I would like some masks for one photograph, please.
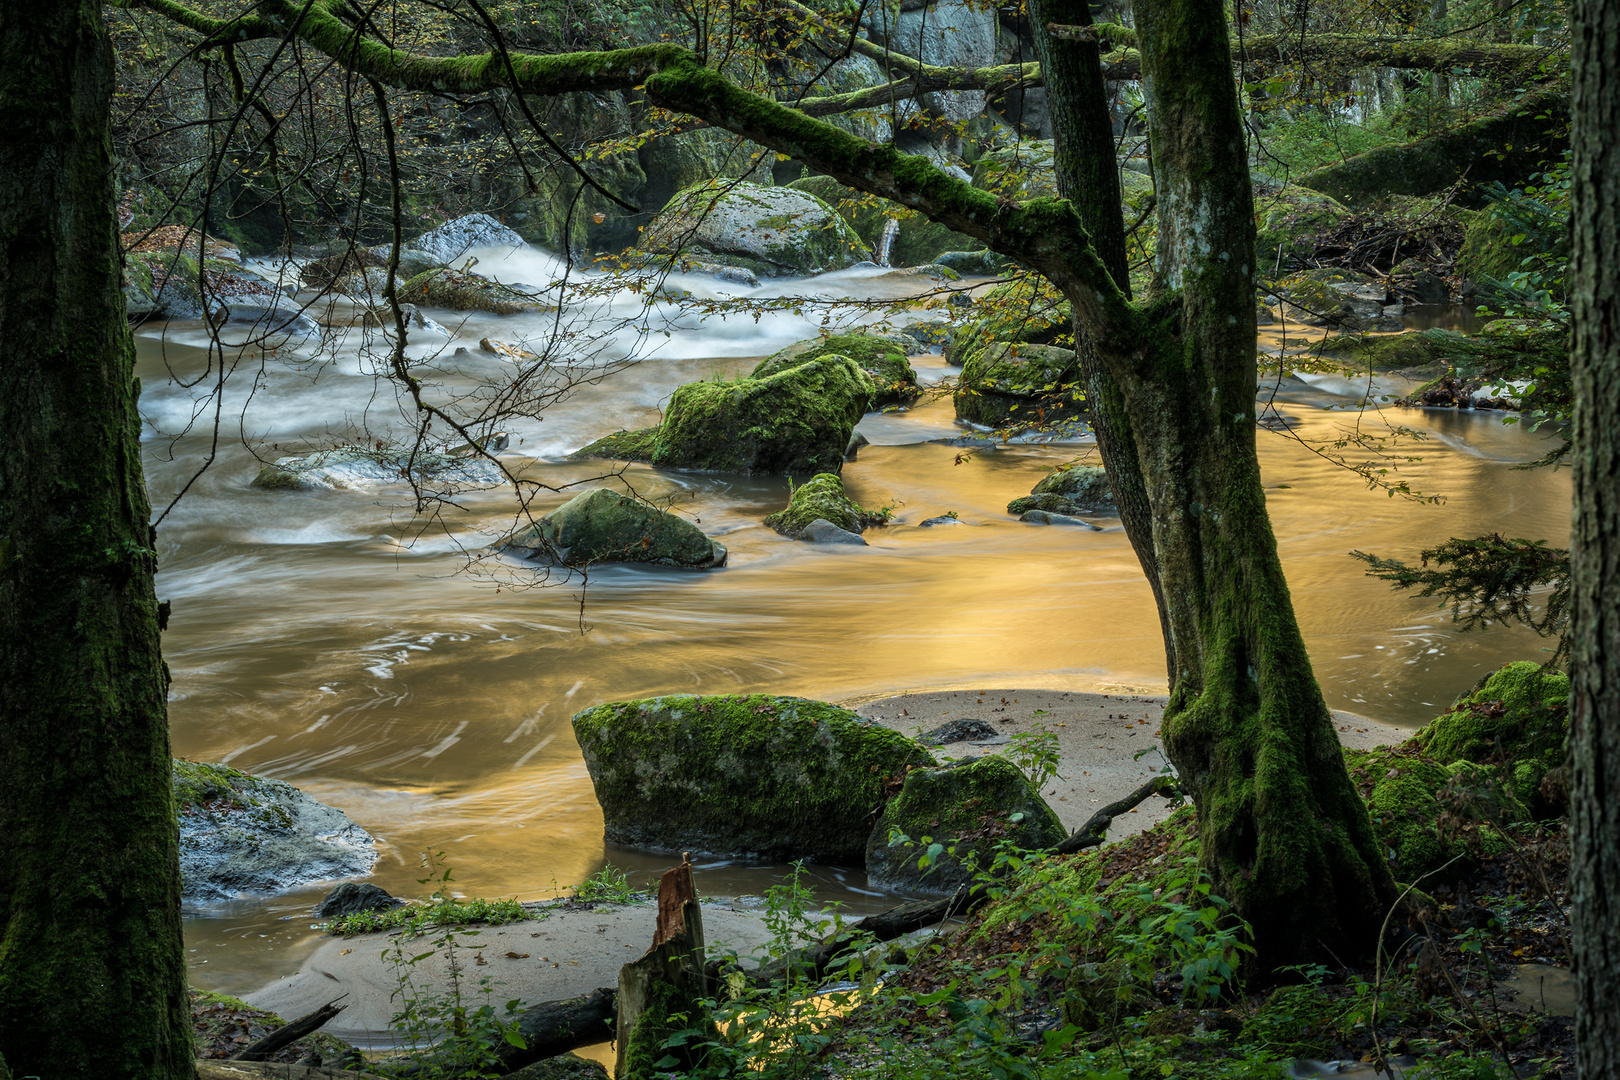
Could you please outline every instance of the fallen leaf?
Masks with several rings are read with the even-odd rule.
[[[508,958],[517,959],[522,959],[529,958],[531,954],[512,952],[514,951],[509,951],[505,954]]]

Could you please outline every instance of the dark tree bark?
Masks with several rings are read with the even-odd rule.
[[[109,119],[114,67],[98,1],[0,4],[0,320],[9,337],[0,359],[0,809],[0,1051],[18,1077],[194,1077],[179,911],[180,887],[165,706],[166,678],[159,654],[153,539],[140,463],[131,338],[124,319]]]
[[[1573,178],[1571,286],[1573,329],[1571,364],[1575,397],[1574,469],[1575,511],[1571,560],[1572,598],[1571,728],[1569,750],[1572,771],[1570,888],[1574,904],[1573,944],[1578,983],[1576,1029],[1578,1074],[1587,1079],[1620,1076],[1620,824],[1620,270],[1620,45],[1620,6],[1609,0],[1575,0],[1571,10],[1574,47],[1571,138]]]

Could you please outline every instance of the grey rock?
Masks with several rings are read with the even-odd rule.
[[[1007,504],[1007,512],[1012,515],[1019,516],[1030,510],[1039,510],[1062,515],[1076,516],[1083,513],[1091,513],[1090,509],[1061,495],[1050,493],[1044,493],[1020,497]]]
[[[499,486],[505,479],[499,466],[485,458],[472,458],[449,452],[418,452],[413,455],[407,450],[376,450],[364,447],[346,446],[307,455],[282,457],[262,468],[251,484],[256,487],[289,490],[335,490],[362,489],[388,483],[405,483],[413,476],[417,483],[441,490],[460,490]]]
[[[647,228],[642,241],[647,252],[677,254],[699,251],[753,261],[759,271],[781,275],[811,274],[831,269],[841,269],[870,258],[872,252],[841,216],[817,196],[794,188],[768,187],[752,183],[707,181],[679,191]]]
[[[961,523],[958,517],[946,514],[933,517],[924,520],[918,523],[918,527],[929,527],[953,525],[959,525]]]
[[[502,1080],[610,1080],[607,1068],[599,1062],[569,1053],[532,1063],[504,1076]]]
[[[1048,525],[1056,525],[1080,527],[1094,531],[1104,531],[1099,527],[1080,518],[1068,515],[1035,509],[1026,511],[1018,517],[1020,521],[1028,523]]]
[[[291,303],[272,303],[268,304],[245,302],[224,305],[212,311],[212,319],[219,328],[221,337],[233,341],[250,340],[272,346],[279,346],[312,340],[318,343],[322,335],[321,326],[299,306]]]
[[[1074,503],[1087,506],[1114,507],[1114,500],[1106,472],[1098,466],[1080,464],[1055,469],[1032,488],[1032,495],[1054,494],[1067,499]],[[1054,509],[1042,505],[1041,509]]]
[[[838,544],[862,546],[868,546],[867,541],[858,534],[847,531],[824,519],[818,518],[808,524],[795,539],[822,544]]]
[[[847,461],[853,461],[861,448],[870,445],[870,440],[863,434],[857,430],[852,432],[845,450],[844,456]]]
[[[324,919],[334,919],[353,914],[384,910],[401,905],[403,901],[391,895],[379,887],[370,883],[344,882],[332,889],[317,909],[317,916]]]
[[[1000,733],[989,723],[979,718],[961,718],[946,723],[918,737],[919,742],[925,745],[940,746],[957,742],[981,742],[1000,738]]]
[[[195,901],[228,899],[246,893],[273,893],[320,881],[370,874],[377,857],[373,837],[339,810],[319,802],[285,782],[254,776],[226,766],[175,760],[174,790],[179,822],[179,851],[184,899]]]
[[[895,18],[889,36],[889,46],[926,63],[944,67],[974,69],[994,65],[999,61],[999,29],[996,9],[977,6],[962,0],[941,0],[921,10],[903,11]],[[971,120],[984,110],[986,98],[984,91],[949,91],[926,94],[923,100],[929,112],[945,122],[960,123]]]
[[[718,568],[726,564],[727,550],[720,542],[711,540],[692,522],[606,488],[596,488],[582,493],[543,517],[540,521],[500,542],[499,549],[531,559],[577,566],[608,562],[638,562],[698,569]]]
[[[437,261],[438,266],[450,264],[472,248],[497,246],[514,247],[523,246],[525,242],[519,234],[486,214],[475,213],[448,222],[410,242],[409,249]]]

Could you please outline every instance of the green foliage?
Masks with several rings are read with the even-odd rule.
[[[447,896],[422,903],[407,904],[379,911],[355,913],[338,918],[326,925],[328,932],[342,936],[404,928],[407,937],[420,935],[436,928],[476,924],[499,925],[542,917],[513,899],[456,898]]]
[[[647,890],[634,888],[630,883],[627,873],[609,864],[590,876],[575,889],[574,899],[585,902],[628,904],[646,899],[649,894]]]
[[[1019,767],[1038,790],[1054,777],[1059,777],[1058,770],[1062,755],[1056,734],[1043,728],[1018,732],[1011,736],[1005,755]]]
[[[1397,590],[1416,590],[1417,598],[1440,597],[1442,607],[1450,604],[1454,620],[1464,632],[1498,623],[1520,622],[1541,636],[1555,638],[1557,645],[1550,663],[1558,663],[1567,658],[1569,649],[1569,552],[1535,540],[1505,539],[1496,533],[1471,539],[1453,538],[1420,553],[1420,568],[1356,550],[1351,555],[1369,564],[1368,574],[1387,581]]]

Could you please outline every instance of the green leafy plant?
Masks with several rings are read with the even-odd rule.
[[[1037,788],[1043,787],[1047,782],[1058,775],[1058,769],[1062,756],[1057,736],[1049,730],[1041,729],[1018,732],[1011,736],[1005,755],[1017,765]]]
[[[605,866],[576,887],[574,898],[580,901],[625,904],[632,903],[645,899],[648,894],[646,890],[633,887],[630,883],[626,872],[610,865]]]

